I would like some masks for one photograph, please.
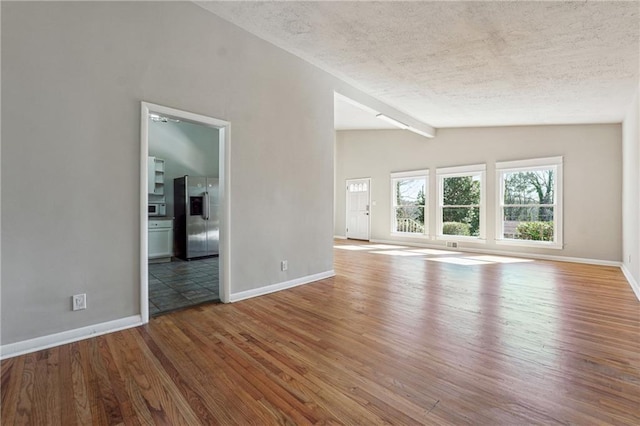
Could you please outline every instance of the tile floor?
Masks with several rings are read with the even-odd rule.
[[[171,262],[165,263],[149,264],[149,312],[152,316],[205,302],[219,300],[219,280],[218,257],[214,257],[196,260],[184,261],[174,258]]]

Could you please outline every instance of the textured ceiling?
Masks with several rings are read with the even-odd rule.
[[[640,62],[640,2],[357,2],[197,2],[200,6],[276,45],[314,64],[419,120],[436,127],[621,122],[638,86]]]

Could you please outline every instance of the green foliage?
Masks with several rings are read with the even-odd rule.
[[[418,195],[418,199],[416,203],[417,206],[425,206],[426,204],[424,188],[423,188],[419,191]],[[416,219],[417,222],[423,225],[424,225],[425,221],[424,214],[424,208],[420,208],[419,211],[418,217]]]
[[[450,177],[444,179],[443,195],[445,205],[471,205],[480,203],[480,182],[477,180],[473,180],[473,176],[463,176],[461,177]]]
[[[542,241],[553,241],[554,226],[553,222],[546,222],[536,221],[534,222],[523,222],[519,223],[516,229],[516,239]]]
[[[399,224],[401,219],[409,219],[424,229],[424,225],[425,215],[424,208],[426,201],[424,187],[424,179],[414,178],[409,178],[405,179],[400,179],[395,182],[396,206],[396,217],[398,221],[397,229],[403,229],[407,226]]]
[[[504,182],[504,205],[512,205],[553,204],[554,200],[553,188],[554,190],[555,174],[551,168],[527,172],[517,172],[506,174]],[[515,207],[511,207],[512,217],[508,220],[524,220],[523,214],[527,216],[529,220],[535,220],[544,221],[553,220],[553,209],[548,207],[541,206],[531,208],[525,207],[519,208]]]
[[[444,222],[443,225],[443,235],[454,235],[471,236],[471,230],[469,224],[460,222]]]
[[[445,178],[443,188],[443,200],[445,206],[468,206],[480,204],[480,182],[474,179],[470,176]],[[443,209],[443,222],[457,222],[467,224],[470,230],[468,235],[478,236],[479,232],[480,211],[478,207],[460,207],[456,208],[447,208]]]
[[[554,171],[549,169],[547,170],[540,170],[528,172],[516,172],[507,174],[505,178],[504,197],[505,204],[553,204]]]

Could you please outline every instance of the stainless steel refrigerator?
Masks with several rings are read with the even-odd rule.
[[[220,225],[219,216],[219,178],[187,176],[174,179],[174,200],[176,251],[176,257],[186,260],[202,257],[218,255],[219,249],[219,231]]]

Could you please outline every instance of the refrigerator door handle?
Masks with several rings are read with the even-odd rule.
[[[205,220],[209,220],[210,212],[209,198],[209,194],[210,193],[206,192],[204,194],[204,203],[205,207],[203,210],[204,214],[204,218]]]

